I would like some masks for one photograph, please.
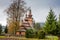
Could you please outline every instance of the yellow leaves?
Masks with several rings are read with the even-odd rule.
[[[9,22],[8,31],[10,34],[14,34],[19,28],[19,22],[15,22],[13,23],[12,21],[10,24]]]

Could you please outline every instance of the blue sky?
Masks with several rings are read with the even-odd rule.
[[[25,1],[27,6],[30,7],[31,7],[33,17],[36,22],[45,22],[46,20],[46,18],[48,14],[50,8],[52,8],[55,13],[56,16],[57,14],[57,19],[60,12],[60,0],[23,0]],[[0,22],[2,25],[6,25],[7,23],[7,19],[6,21],[7,16],[5,12],[3,11],[10,5],[11,1],[12,0],[0,0]]]

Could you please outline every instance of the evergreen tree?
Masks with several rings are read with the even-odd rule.
[[[58,26],[60,26],[60,13],[59,15]]]
[[[58,26],[58,35],[60,35],[60,13],[59,15]]]
[[[56,35],[58,30],[57,29],[58,25],[57,27],[57,20],[55,15],[54,14],[53,10],[51,8],[50,11],[47,17],[47,18],[44,29],[47,34],[49,34]]]
[[[41,23],[35,23],[34,27],[37,31],[41,29],[40,24]]]
[[[4,32],[7,33],[8,33],[8,29],[6,25]]]
[[[38,38],[41,39],[45,38],[45,32],[42,30],[41,29],[38,33]]]
[[[25,37],[30,38],[34,38],[36,34],[35,30],[31,29],[27,29],[26,32],[26,33]]]
[[[0,36],[2,32],[2,25],[0,23]]]

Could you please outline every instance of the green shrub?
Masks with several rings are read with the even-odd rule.
[[[38,38],[41,39],[45,38],[45,32],[41,30],[38,32]]]
[[[35,36],[35,31],[32,29],[28,29],[27,31],[26,29],[26,33],[25,37],[28,38],[34,38]]]

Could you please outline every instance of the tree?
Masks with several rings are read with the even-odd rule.
[[[52,10],[51,8],[50,11],[47,17],[46,23],[45,24],[44,31],[48,34],[56,35],[58,30],[57,31],[58,24],[57,26],[57,21],[56,16],[55,16],[53,11]]]
[[[26,6],[25,6],[26,3],[23,0],[14,0],[8,9],[7,9],[7,15],[8,15],[8,23],[7,24],[8,24],[8,26],[9,26],[8,31],[9,33],[12,33],[15,34],[16,32],[19,29],[19,24],[20,24],[21,18],[25,13],[26,12]],[[11,29],[13,29],[12,31]],[[11,25],[11,28],[10,28]],[[10,31],[11,30],[11,31]]]
[[[40,30],[41,29],[40,24],[41,23],[35,23],[34,27],[36,30]]]
[[[2,32],[2,25],[0,23],[0,36]]]
[[[7,33],[8,33],[8,29],[6,25],[4,32]]]
[[[24,35],[28,38],[33,38],[37,35],[35,34],[36,32],[32,29],[27,29],[26,31],[26,35]]]
[[[57,33],[60,37],[60,13],[59,15],[58,26],[58,33]]]
[[[42,30],[41,29],[38,33],[38,38],[41,39],[45,38],[45,32]]]

